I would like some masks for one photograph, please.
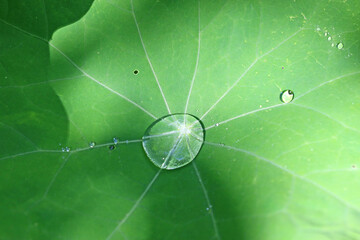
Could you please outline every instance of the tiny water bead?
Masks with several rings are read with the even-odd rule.
[[[134,75],[137,75],[139,72],[140,71],[136,69],[133,71]]]
[[[142,143],[144,150],[152,163],[160,168],[170,170],[182,167],[193,161],[200,151],[204,142],[205,134],[204,126],[200,120],[194,116],[189,114],[171,114],[173,115],[168,115],[161,118],[152,123],[147,129],[142,139]]]
[[[110,145],[109,148],[109,150],[114,150],[115,149],[115,145]]]
[[[119,143],[119,139],[115,137],[113,138],[113,142],[115,145]]]
[[[293,91],[289,90],[284,90],[280,95],[280,100],[285,103],[289,103],[294,99],[294,95]]]
[[[336,45],[338,49],[343,49],[344,45],[342,42],[340,42]]]
[[[64,152],[70,152],[70,148],[68,147],[63,148],[61,149],[63,153]]]
[[[94,148],[96,144],[96,143],[92,141],[92,142],[89,143],[89,147],[92,148]]]

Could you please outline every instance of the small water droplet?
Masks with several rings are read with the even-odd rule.
[[[262,108],[262,105],[259,105],[259,108]]]
[[[92,142],[89,143],[89,146],[90,148],[94,148],[96,144],[93,140]]]
[[[208,211],[211,209],[208,207],[205,209]]]
[[[68,152],[70,152],[70,148],[69,147],[65,147],[65,151]]]
[[[220,146],[224,147],[226,145],[224,143],[220,143]]]
[[[333,43],[332,42],[331,47],[334,47],[336,45]]]
[[[319,27],[317,27],[316,30],[319,31],[322,29]]]
[[[134,75],[137,75],[139,72],[140,71],[136,69],[133,71]]]
[[[219,125],[219,123],[216,123],[215,126],[218,127]]]
[[[284,67],[281,68],[284,69]]]
[[[280,95],[280,100],[285,103],[289,103],[294,99],[294,95],[293,91],[286,89],[288,90],[284,90]]]
[[[356,165],[352,165],[352,168],[355,169],[358,167]]]
[[[64,152],[65,152],[65,148],[62,148],[61,151]]]
[[[324,36],[328,36],[330,34],[326,31],[324,34]]]
[[[332,37],[330,36],[326,39],[329,41],[333,40],[332,39]]]
[[[119,143],[119,139],[115,137],[113,138],[113,142],[115,145]]]
[[[336,45],[338,49],[343,49],[344,45],[342,42],[340,42]]]
[[[114,150],[115,149],[115,145],[110,145],[109,148],[109,150]]]

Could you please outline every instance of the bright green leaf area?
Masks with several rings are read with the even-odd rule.
[[[141,1],[137,0],[53,1],[0,1],[0,239],[163,239],[330,240],[360,240],[360,93],[360,2],[356,0],[340,1],[307,0],[285,1],[230,1]],[[206,129],[205,142],[199,154],[192,163],[175,170],[161,170],[150,162],[142,147],[141,138],[150,124],[166,114],[185,112],[192,114],[201,119]],[[294,92],[294,101],[285,104],[279,100],[281,92],[287,89]],[[120,142],[113,151],[109,149],[115,136]],[[97,142],[94,148],[88,147],[91,141]],[[61,152],[64,147],[70,147],[70,152]]]

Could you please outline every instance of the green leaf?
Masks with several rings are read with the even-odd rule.
[[[0,239],[232,239],[271,240],[286,239],[337,240],[360,239],[360,191],[359,159],[360,145],[360,68],[359,61],[360,5],[358,1],[206,1],[135,1],[96,0],[85,15],[89,2],[73,3],[61,0],[61,7],[49,2],[18,4],[1,0],[0,23],[0,94],[0,169]],[[152,164],[142,148],[141,139],[146,129],[157,119],[170,113],[191,113],[201,119],[206,129],[205,143],[196,159],[190,164],[175,170],[161,170]],[[284,104],[279,98],[283,90],[291,90],[296,98]],[[120,139],[114,150],[109,150],[114,137]],[[53,30],[70,23],[53,35]],[[69,146],[70,152],[60,150]]]

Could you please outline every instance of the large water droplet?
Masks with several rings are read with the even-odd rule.
[[[146,131],[142,139],[143,148],[149,158],[157,167],[169,170],[181,167],[191,162],[198,154],[203,144],[205,135],[204,127],[200,120],[194,116],[189,114],[174,114],[162,117],[151,124]]]
[[[89,147],[92,148],[94,148],[96,144],[96,143],[92,141],[92,142],[89,143]]]
[[[343,49],[344,45],[342,42],[339,42],[337,45],[338,50],[339,49]]]
[[[291,102],[294,98],[294,94],[293,91],[289,90],[285,90],[280,94],[280,98],[282,102],[287,103]]]

